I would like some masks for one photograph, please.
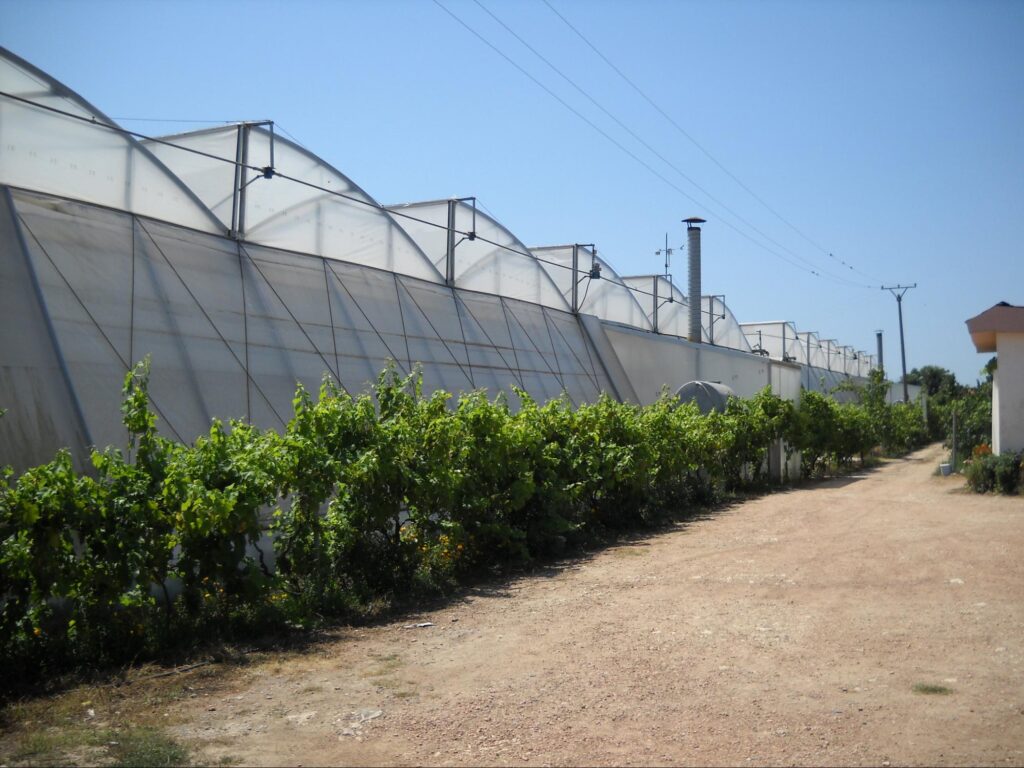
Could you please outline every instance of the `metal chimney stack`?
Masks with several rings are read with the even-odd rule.
[[[704,219],[697,217],[691,217],[683,220],[687,227],[687,245],[689,264],[689,281],[688,285],[689,313],[689,341],[696,343],[700,343],[702,339],[701,328],[702,299],[701,278],[701,230],[699,225],[705,223]]]

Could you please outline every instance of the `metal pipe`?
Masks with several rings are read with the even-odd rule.
[[[877,359],[877,367],[884,372],[883,357],[883,332],[879,329],[876,333]]]
[[[653,332],[659,333],[658,318],[659,303],[658,290],[658,282],[659,278],[656,274],[653,278],[652,296],[653,298],[653,313],[652,322]]]
[[[246,123],[241,126],[241,140],[242,164],[240,170],[240,179],[241,183],[239,188],[238,207],[237,239],[244,240],[245,234],[245,223],[247,203],[247,191],[248,183],[245,178],[245,170],[248,165],[249,159],[250,124]]]
[[[450,286],[454,286],[455,282],[455,252],[456,212],[458,204],[457,200],[452,199],[447,201],[448,205],[447,226],[446,263],[445,277],[446,285]]]
[[[233,187],[231,220],[229,236],[235,239],[239,238],[238,227],[239,200],[243,181],[243,127],[240,123],[237,127],[236,144],[236,152]]]
[[[701,343],[701,305],[702,301],[701,282],[701,229],[699,225],[705,223],[704,219],[697,217],[689,217],[683,221],[687,226],[687,244],[689,267],[689,281],[688,285],[690,306],[689,317],[689,341],[696,343]]]
[[[571,275],[572,279],[571,296],[571,309],[574,314],[579,312],[578,294],[579,280],[579,244],[574,244],[572,248],[572,271]]]

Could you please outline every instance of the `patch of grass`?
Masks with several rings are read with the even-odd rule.
[[[388,654],[374,657],[377,666],[367,671],[366,676],[372,678],[388,676],[396,671],[403,666],[403,662],[398,654]]]
[[[7,758],[14,764],[26,764],[42,766],[66,764],[67,760],[64,756],[67,750],[79,742],[66,732],[60,731],[32,732],[19,741]]]
[[[93,729],[80,727],[52,728],[46,730],[29,732],[17,740],[14,749],[7,757],[14,765],[53,766],[76,764],[98,764],[121,766],[175,766],[185,764],[190,754],[186,748],[156,728],[134,728],[129,730]]]
[[[948,695],[954,692],[952,688],[942,685],[923,683],[917,683],[913,685],[912,690],[916,693],[928,695]]]
[[[185,747],[159,730],[151,728],[141,728],[123,732],[109,742],[110,752],[116,766],[147,766],[158,767],[183,765],[188,761],[189,753]]]

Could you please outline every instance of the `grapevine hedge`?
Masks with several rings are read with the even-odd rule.
[[[109,664],[185,651],[199,643],[365,616],[393,604],[444,591],[461,581],[580,549],[620,532],[679,516],[727,491],[764,484],[767,447],[777,439],[803,454],[804,473],[822,472],[864,456],[877,444],[897,453],[912,448],[925,437],[917,406],[886,406],[880,377],[861,393],[861,404],[840,406],[828,397],[804,391],[799,408],[765,390],[750,400],[731,400],[725,412],[706,415],[667,396],[644,408],[606,398],[574,408],[563,398],[540,405],[520,390],[518,411],[480,391],[461,395],[453,404],[446,392],[423,396],[419,377],[384,372],[371,392],[353,398],[326,382],[315,399],[300,387],[293,402],[293,417],[282,433],[219,420],[190,446],[160,437],[147,395],[148,363],[141,363],[125,378],[122,413],[130,437],[126,452],[112,448],[91,453],[91,472],[78,474],[67,451],[16,478],[6,469],[0,484],[0,647],[8,683],[77,666]]]

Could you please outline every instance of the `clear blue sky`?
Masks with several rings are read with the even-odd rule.
[[[617,75],[541,0],[437,0],[663,178],[646,168],[561,104],[431,0],[392,2],[217,2],[0,0],[0,42],[117,118],[224,121],[268,118],[385,203],[473,195],[528,245],[592,241],[622,275],[658,271],[664,234],[675,247],[684,241],[682,217],[704,216],[704,293],[722,293],[740,321],[791,319],[798,327],[874,352],[876,328],[884,330],[887,369],[898,376],[897,303],[879,284],[918,283],[904,300],[908,368],[934,363],[952,369],[961,381],[973,382],[988,356],[975,354],[962,321],[1001,300],[1024,305],[1024,2],[744,2],[612,2],[548,1],[716,160],[716,164]],[[489,10],[620,121],[608,117],[483,10]],[[191,124],[123,120],[132,129],[160,134],[199,126]],[[855,286],[793,266],[807,261],[817,271],[873,287]],[[685,265],[680,258],[672,270],[685,285]],[[654,154],[618,124],[622,123],[671,164]]]

